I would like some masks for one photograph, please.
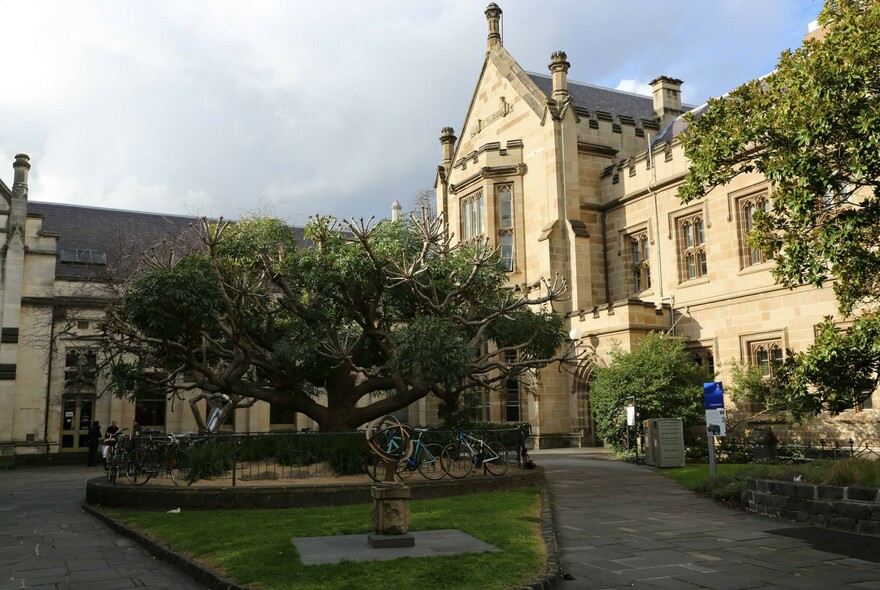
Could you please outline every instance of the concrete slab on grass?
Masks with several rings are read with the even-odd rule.
[[[499,552],[499,549],[459,530],[447,529],[448,530],[414,531],[410,533],[415,539],[415,546],[407,548],[373,548],[368,543],[368,534],[293,538],[292,543],[296,548],[304,565],[335,563],[343,561],[370,561],[389,560],[404,557],[432,557],[479,552]]]

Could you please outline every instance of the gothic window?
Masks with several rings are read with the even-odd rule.
[[[681,276],[683,281],[703,277],[708,274],[705,240],[705,226],[701,214],[685,217],[679,220],[679,249],[681,261]]]
[[[460,204],[461,222],[461,235],[463,240],[470,240],[485,233],[484,222],[484,199],[482,190],[462,199]]]
[[[512,233],[507,232],[501,234],[499,239],[500,241],[500,251],[502,262],[506,270],[510,272],[514,271],[514,237]]]
[[[750,364],[760,367],[764,374],[769,375],[773,374],[777,365],[783,361],[783,352],[780,340],[767,340],[769,341],[754,342],[750,343]]]
[[[741,235],[740,234],[741,248],[743,253],[742,268],[762,264],[768,260],[767,256],[759,249],[753,248],[749,245],[749,237],[755,226],[755,218],[759,211],[765,213],[769,213],[770,209],[770,202],[766,193],[760,194],[740,199],[738,209],[740,213]]]
[[[639,293],[651,287],[651,275],[649,255],[650,249],[647,231],[640,231],[629,236],[630,246],[630,260],[631,264],[630,268],[633,289],[635,293]]]
[[[696,348],[689,351],[692,364],[706,369],[711,376],[715,374],[714,354],[710,348],[700,347],[702,348]]]
[[[496,187],[498,197],[499,215],[499,228],[504,229],[513,229],[513,210],[512,185],[506,184]]]
[[[498,185],[495,188],[498,207],[498,242],[502,261],[506,270],[512,272],[515,268],[515,239],[513,221],[513,204],[512,185],[508,184]]]

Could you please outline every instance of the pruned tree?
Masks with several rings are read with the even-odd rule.
[[[564,280],[547,281],[539,294],[525,297],[506,287],[506,274],[497,254],[484,242],[451,244],[443,220],[426,216],[393,222],[352,221],[341,223],[330,217],[312,217],[305,230],[312,247],[301,247],[288,226],[278,219],[255,217],[232,223],[204,221],[198,232],[202,247],[198,251],[147,256],[144,274],[136,279],[118,303],[108,307],[103,342],[115,393],[130,396],[142,387],[161,387],[172,393],[195,389],[223,412],[260,400],[307,415],[328,432],[354,429],[375,418],[403,408],[430,394],[453,406],[469,387],[499,389],[508,380],[557,362],[573,361],[570,350],[560,349],[565,341],[562,318],[549,307],[565,293]]]
[[[776,70],[764,78],[747,83],[721,99],[711,100],[700,118],[692,116],[682,139],[691,168],[678,193],[685,203],[698,199],[742,173],[758,171],[772,183],[772,209],[757,212],[750,244],[775,260],[775,279],[788,287],[832,284],[843,316],[850,316],[854,323],[845,329],[828,320],[820,328],[815,344],[805,352],[791,353],[780,368],[779,379],[792,408],[813,415],[825,410],[840,411],[864,401],[880,383],[880,318],[877,314],[880,292],[880,124],[880,3],[867,0],[828,0],[818,19],[825,35],[805,42],[802,48],[782,53]]]

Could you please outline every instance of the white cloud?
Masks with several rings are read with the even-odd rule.
[[[627,79],[621,79],[619,83],[615,87],[615,89],[623,91],[637,94],[650,96],[653,93],[649,82],[645,82],[637,80]]]
[[[422,3],[400,0],[309,3],[268,0],[242,3],[230,0],[152,1],[81,0],[77,2],[0,0],[5,27],[0,50],[6,57],[0,107],[5,116],[0,133],[0,177],[9,180],[15,152],[32,155],[31,198],[91,205],[228,216],[269,208],[280,216],[301,221],[317,211],[341,216],[386,216],[395,198],[408,208],[417,192],[432,184],[440,153],[438,138],[441,126],[461,127],[485,55],[486,24],[482,6],[469,0]],[[551,7],[527,0],[504,0],[504,44],[526,69],[546,73],[551,52],[561,49],[568,53],[571,79],[645,93],[645,81],[662,74],[684,79],[683,100],[696,105],[772,68],[780,49],[796,45],[819,9],[796,0],[720,0],[710,3],[686,0],[657,3],[629,0],[607,3],[555,0]]]

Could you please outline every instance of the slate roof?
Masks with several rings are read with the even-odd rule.
[[[116,276],[123,276],[135,268],[142,252],[167,240],[169,244],[184,248],[192,247],[197,240],[190,227],[190,223],[198,226],[199,218],[195,217],[101,208],[64,204],[28,201],[28,215],[38,214],[43,217],[43,232],[58,233],[58,257],[56,261],[56,276],[67,278],[105,278],[110,271]],[[107,253],[107,265],[62,262],[60,254],[62,249],[91,250]],[[303,228],[293,228],[299,244],[305,244]]]
[[[573,102],[576,107],[587,109],[591,113],[596,110],[606,111],[614,115],[627,115],[637,119],[641,118],[652,119],[656,118],[653,108],[653,101],[652,97],[576,82],[568,80],[568,90]],[[551,76],[530,72],[526,72],[530,78],[545,95],[549,97],[552,93],[552,80]]]

